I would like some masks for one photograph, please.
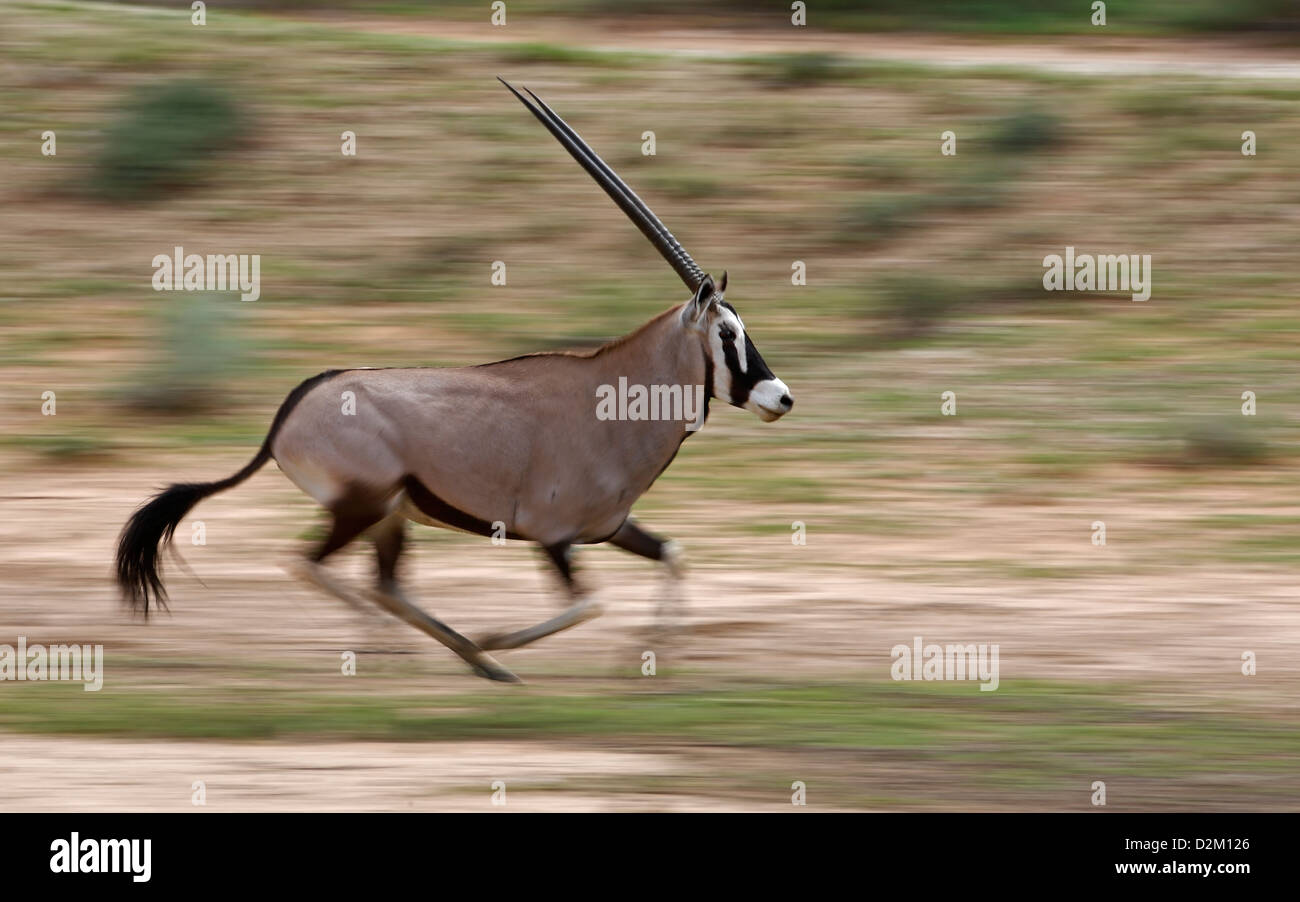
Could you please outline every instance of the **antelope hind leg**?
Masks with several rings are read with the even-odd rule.
[[[378,605],[409,624],[424,632],[451,650],[468,663],[476,674],[485,678],[505,682],[522,682],[519,678],[484,652],[483,648],[410,602],[398,588],[390,587],[375,589],[370,598]]]
[[[377,589],[370,595],[370,600],[407,623],[419,629],[450,649],[469,664],[475,674],[489,679],[506,682],[521,682],[517,676],[502,666],[469,640],[411,603],[394,586],[386,589]],[[350,606],[370,613],[364,599],[328,572],[323,565],[309,559],[301,559],[288,565],[286,569],[313,585],[342,600]]]
[[[397,579],[397,566],[405,544],[406,517],[394,512],[370,529],[370,535],[376,546],[378,569],[378,585],[370,594],[370,600],[394,616],[424,632],[450,649],[467,662],[477,675],[490,679],[508,682],[520,682],[519,678],[483,652],[481,648],[411,602],[401,589]]]
[[[430,616],[409,601],[395,587],[385,590],[374,590],[369,598],[373,603],[427,634],[450,649],[469,664],[474,673],[485,678],[505,682],[522,682],[517,676],[502,666],[469,640],[435,618]],[[308,560],[302,560],[288,565],[290,572],[352,606],[370,612],[364,600],[332,575],[321,565]]]
[[[308,559],[296,558],[284,564],[285,572],[341,600],[356,612],[371,620],[378,616],[371,606],[361,597],[335,578],[320,564]]]

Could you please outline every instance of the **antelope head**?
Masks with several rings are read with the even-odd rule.
[[[757,414],[765,423],[778,419],[794,406],[787,385],[772,373],[757,350],[735,308],[725,300],[726,272],[717,285],[696,263],[652,211],[565,121],[526,87],[527,98],[508,83],[499,79],[537,118],[655,246],[693,294],[679,315],[686,339],[700,341],[712,372],[712,397]]]
[[[754,412],[765,422],[775,421],[793,408],[793,402],[786,384],[772,373],[755,346],[735,308],[724,299],[728,276],[725,272],[716,288],[711,277],[706,274],[692,299],[682,310],[682,322],[690,330],[698,334],[711,364],[713,396],[734,406]]]

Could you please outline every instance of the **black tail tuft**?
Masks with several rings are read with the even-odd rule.
[[[116,558],[116,577],[125,602],[148,617],[151,598],[158,607],[166,609],[167,596],[158,568],[158,557],[161,546],[170,542],[177,527],[189,511],[203,498],[242,482],[270,458],[269,449],[264,445],[258,455],[243,469],[227,479],[209,483],[185,483],[172,485],[152,498],[132,515],[120,534]]]
[[[125,600],[132,608],[140,610],[148,617],[151,597],[159,608],[166,609],[167,596],[158,569],[158,554],[161,544],[169,542],[179,523],[194,505],[208,494],[209,484],[175,484],[155,496],[132,515],[120,535],[116,559],[117,579]]]

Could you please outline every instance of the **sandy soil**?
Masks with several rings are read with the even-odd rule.
[[[920,634],[928,641],[999,642],[1003,678],[1124,681],[1175,697],[1239,697],[1243,706],[1293,707],[1300,683],[1300,618],[1295,615],[1293,580],[1283,571],[1241,571],[1210,564],[1169,572],[1100,575],[1082,579],[902,579],[874,574],[866,565],[881,561],[919,561],[961,552],[951,537],[869,543],[849,536],[817,537],[812,546],[760,548],[751,563],[697,563],[689,577],[689,633],[676,660],[697,675],[762,674],[792,678],[877,679],[888,671],[890,647]],[[202,584],[171,568],[174,613],[144,627],[119,611],[108,577],[111,544],[123,519],[160,476],[210,478],[238,467],[235,457],[196,456],[149,466],[11,471],[0,477],[5,516],[0,522],[0,636],[26,635],[29,642],[80,641],[106,645],[106,680],[113,680],[113,654],[155,661],[159,680],[191,659],[231,657],[294,664],[337,659],[339,647],[385,651],[383,667],[412,670],[412,683],[436,694],[480,686],[450,655],[399,623],[373,624],[286,576],[279,567],[303,542],[295,537],[316,518],[310,503],[271,466],[242,486],[208,501],[194,514],[206,524],[208,545],[182,549]],[[212,809],[485,809],[496,778],[524,788],[553,785],[542,794],[510,794],[510,809],[741,809],[754,802],[713,796],[708,786],[687,780],[681,793],[650,794],[573,791],[583,775],[673,777],[700,751],[506,741],[463,743],[263,743],[101,740],[0,735],[0,809],[188,809],[191,781],[205,779]],[[558,598],[532,550],[518,543],[503,549],[470,539],[415,545],[407,580],[424,604],[470,635],[545,619]],[[502,658],[533,683],[607,680],[639,663],[659,579],[653,568],[605,549],[592,549],[586,573],[604,591],[610,612],[598,621]],[[980,527],[962,527],[967,552],[1011,551],[1037,536],[1036,557],[1053,560],[1052,522],[1062,512],[1044,504],[970,504]],[[680,535],[690,552],[730,549],[755,539],[721,534],[684,516]],[[1267,670],[1246,691],[1237,670],[1242,648],[1254,649]],[[365,579],[370,555],[359,549],[336,566],[353,581]]]
[[[578,780],[597,773],[603,778],[651,774],[672,777],[677,769],[670,755],[596,750],[532,743],[252,743],[94,740],[0,735],[0,809],[32,811],[79,811],[101,809],[116,811],[495,811],[595,811],[631,807],[652,807],[656,810],[736,808],[735,803],[670,793],[628,798],[547,788],[544,793],[528,792],[539,783]],[[504,806],[493,802],[496,782],[505,783]],[[196,805],[196,781],[202,781],[203,805]]]
[[[999,641],[1004,677],[1127,681],[1168,673],[1184,684],[1219,688],[1247,647],[1269,661],[1272,674],[1300,678],[1300,618],[1294,611],[1294,575],[1282,569],[1212,563],[1128,574],[1113,567],[1076,579],[928,574],[924,564],[1005,558],[1042,566],[1087,562],[1092,548],[1074,530],[1066,541],[1059,524],[1071,514],[1036,501],[996,504],[946,501],[929,535],[874,539],[814,532],[808,546],[726,532],[686,510],[675,523],[646,523],[679,539],[696,558],[687,580],[688,658],[693,666],[843,676],[888,667],[889,649],[917,634],[939,641]],[[109,575],[115,534],[131,511],[161,479],[215,478],[240,467],[240,458],[206,456],[107,471],[14,472],[0,476],[6,516],[0,524],[0,635],[88,636],[135,654],[172,643],[212,650],[229,643],[282,656],[376,638],[377,625],[286,575],[282,567],[306,545],[301,533],[320,522],[319,510],[270,464],[246,484],[205,501],[191,516],[205,523],[208,544],[195,548],[181,534],[179,547],[194,576],[165,561],[173,611],[145,626],[120,611]],[[435,545],[417,541],[403,563],[412,597],[469,636],[549,618],[562,600],[537,552],[524,542],[496,548],[485,540],[458,537]],[[548,642],[509,655],[520,673],[563,670],[569,660],[618,668],[638,659],[655,611],[660,577],[657,567],[606,547],[579,551],[583,575],[607,601],[605,616]],[[458,662],[420,634],[394,621],[379,622],[379,642],[446,660],[448,676],[461,673]],[[1178,533],[1175,509],[1211,510],[1185,499],[1163,511],[1146,500],[1131,502],[1134,527]],[[331,565],[358,586],[368,581],[372,566],[368,545],[356,543]],[[1112,545],[1096,553],[1123,562],[1122,510],[1108,501]],[[448,535],[413,526],[417,538]],[[737,547],[749,551],[741,564],[733,559]],[[875,568],[891,564],[898,568],[880,576]]]

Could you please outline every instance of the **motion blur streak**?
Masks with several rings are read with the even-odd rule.
[[[1111,4],[1101,25],[1087,3],[808,2],[803,25],[787,4],[511,0],[502,26],[486,2],[224,3],[197,25],[188,4],[29,3],[0,5],[0,227],[0,645],[103,647],[102,690],[54,679],[0,679],[0,807],[23,810],[192,809],[219,775],[225,808],[482,810],[504,780],[508,810],[718,809],[915,810],[1294,810],[1300,798],[1294,701],[1300,688],[1300,504],[1297,494],[1300,101],[1296,6],[1276,0]],[[495,79],[545,97],[665,221],[706,272],[730,271],[727,296],[799,406],[775,425],[720,403],[633,512],[685,549],[685,626],[668,636],[653,631],[660,575],[650,563],[594,547],[574,559],[607,616],[501,658],[534,684],[523,688],[466,679],[459,662],[396,621],[359,616],[287,577],[278,566],[322,539],[313,504],[271,465],[182,518],[166,568],[175,610],[143,627],[118,605],[109,570],[118,528],[159,479],[205,482],[234,473],[254,456],[281,399],[302,380],[329,368],[471,365],[543,349],[591,349],[688,297],[679,280]],[[414,600],[475,636],[553,616],[553,578],[526,543],[418,529],[402,566]],[[256,300],[208,279],[208,258],[259,260]],[[996,690],[947,669],[982,647],[998,650]],[[338,579],[368,586],[375,555],[362,542],[339,553]],[[912,644],[909,679],[892,678],[893,648]],[[153,286],[160,254],[173,260],[170,291]],[[1128,290],[1110,274],[1127,259]]]

